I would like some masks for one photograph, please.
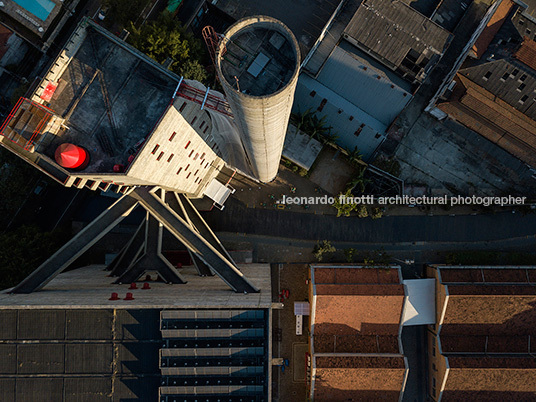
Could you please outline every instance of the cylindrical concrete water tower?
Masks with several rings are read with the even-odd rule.
[[[216,65],[218,74],[234,116],[248,158],[252,166],[253,173],[261,182],[269,182],[276,178],[298,78],[300,58],[298,44],[292,32],[281,22],[273,18],[265,16],[253,16],[238,21],[227,30],[219,44],[216,54]]]

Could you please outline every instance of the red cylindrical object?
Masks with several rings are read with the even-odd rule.
[[[134,300],[133,295],[131,292],[127,292],[126,295],[127,296],[123,299],[126,300]]]
[[[131,283],[130,287],[128,288],[132,290],[133,289],[137,289],[137,287],[136,283]]]
[[[144,283],[142,289],[146,290],[147,289],[151,289],[151,288],[149,284],[150,283]]]
[[[112,292],[111,297],[110,296],[109,300],[119,300],[118,293],[114,292]]]
[[[88,165],[90,160],[88,152],[84,148],[68,143],[64,143],[57,148],[55,152],[55,159],[57,163],[61,166],[65,168],[74,169],[84,169]]]

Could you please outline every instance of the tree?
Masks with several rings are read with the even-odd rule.
[[[327,254],[332,254],[336,252],[336,247],[332,246],[331,242],[327,240],[323,240],[322,242],[319,241],[313,250],[313,253],[315,257],[319,262],[323,260],[324,256]]]
[[[353,196],[349,188],[344,194],[340,193],[338,197],[335,197],[335,201],[332,205],[337,211],[337,217],[344,216],[349,217],[352,211],[357,210],[357,204],[352,202],[341,202],[341,199],[347,198],[352,198]]]
[[[164,11],[157,20],[137,28],[133,23],[129,24],[131,33],[127,39],[130,44],[156,61],[161,64],[172,61],[168,68],[172,71],[188,79],[192,79],[204,82],[207,78],[207,72],[200,62],[204,55],[203,48],[200,42],[190,34],[186,32],[179,21],[175,20],[169,12]]]
[[[365,177],[366,167],[363,167],[359,169],[359,170],[349,183],[347,185],[350,190],[352,190],[355,188],[362,193],[364,193],[366,188],[366,186],[369,182],[369,180]]]
[[[348,148],[346,149],[348,158],[351,163],[355,165],[359,164],[360,162],[362,165],[362,155],[359,150],[357,146],[356,145],[352,151]]]
[[[347,248],[349,249],[344,249],[344,254],[346,258],[346,261],[349,263],[353,262],[354,258],[357,253],[357,250],[354,248]]]

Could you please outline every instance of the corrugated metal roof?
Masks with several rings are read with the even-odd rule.
[[[78,401],[99,402],[103,402],[112,400],[111,396],[112,384],[112,378],[67,378],[64,380],[65,398],[66,401]]]
[[[44,402],[53,401],[63,401],[63,378],[20,378],[16,380],[16,397],[11,401],[22,402],[36,402],[40,401]]]
[[[3,323],[0,326],[0,339],[11,340],[16,339],[17,333],[16,335],[17,329],[17,311],[4,310],[0,312],[0,323]]]
[[[3,378],[5,379],[0,379],[0,400],[5,401],[14,401],[15,399],[15,379],[7,379]]]
[[[59,374],[64,372],[64,363],[65,359],[64,354],[64,344],[17,344],[18,374]]]
[[[65,335],[65,310],[18,310],[18,330],[17,339],[64,339]]]
[[[113,314],[111,310],[98,311],[96,310],[66,310],[66,317],[67,326],[66,333],[66,339],[111,339],[112,335],[110,329],[112,325]]]
[[[65,345],[65,372],[69,374],[111,374],[112,370],[113,350],[111,343],[104,344],[100,343],[98,344],[69,344]]]
[[[352,53],[338,46],[334,50],[318,76],[317,80],[388,127],[412,98],[410,85],[391,73],[387,73],[382,70],[378,63],[374,62],[363,53],[356,49]],[[352,46],[348,44],[345,49],[351,50]]]
[[[16,374],[17,370],[17,364],[16,345],[11,345],[5,344],[0,346],[0,374]],[[0,400],[5,400],[3,399],[0,398]]]
[[[356,40],[362,46],[370,50],[396,67],[399,67],[409,50],[414,49],[418,54],[422,54],[427,50],[431,53],[442,54],[449,38],[450,33],[432,21],[402,2],[387,0],[364,0],[345,30],[345,34]]]

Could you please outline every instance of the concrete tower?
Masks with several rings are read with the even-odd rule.
[[[271,182],[277,174],[298,77],[300,58],[298,44],[292,32],[281,22],[273,18],[265,16],[255,16],[242,19],[230,27],[219,44],[216,54],[216,68],[239,130],[242,141],[251,165],[254,176],[263,182]]]

